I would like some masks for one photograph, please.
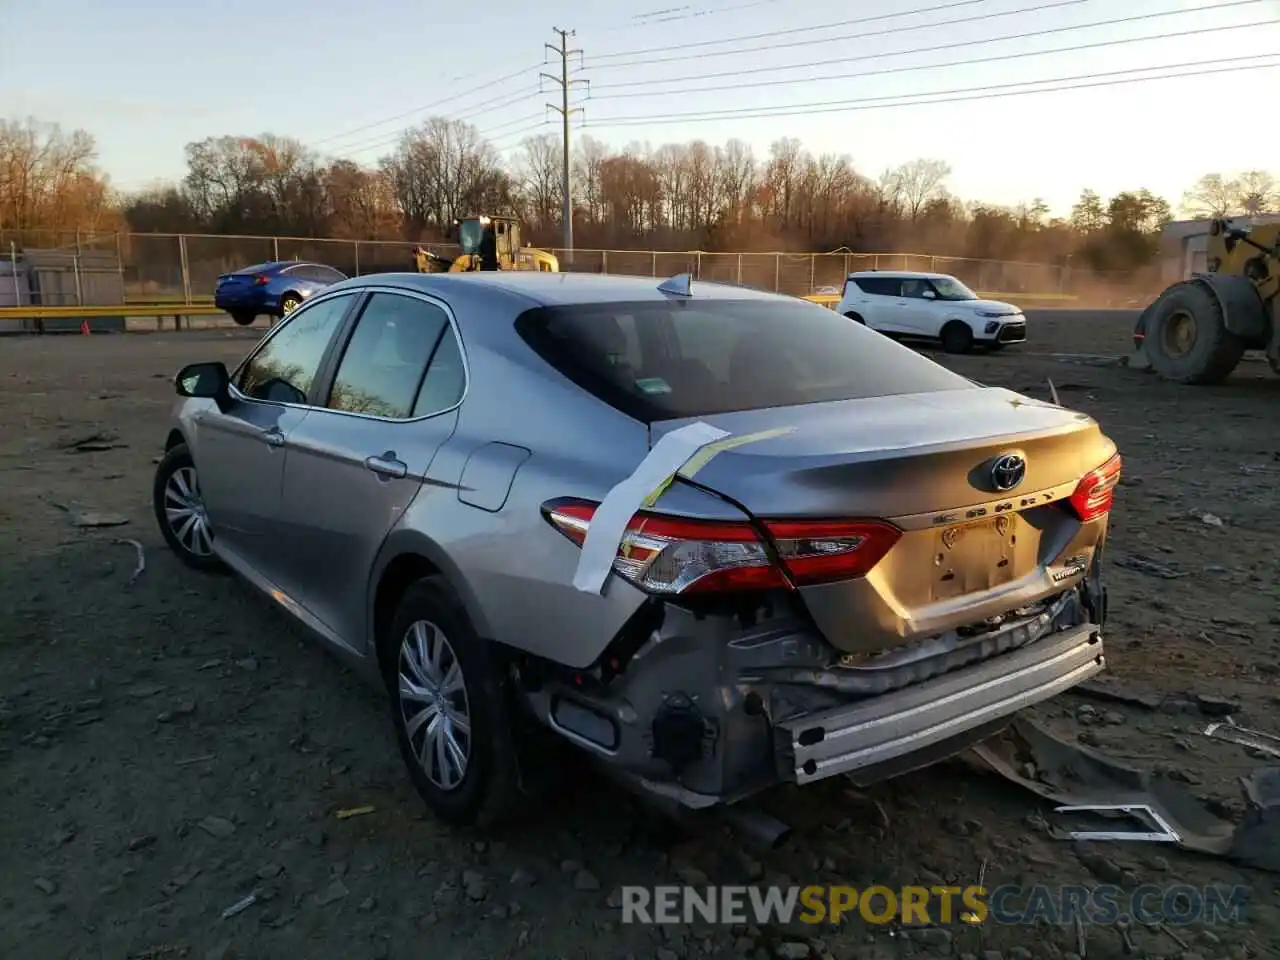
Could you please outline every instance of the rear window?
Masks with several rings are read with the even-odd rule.
[[[967,388],[975,384],[895,342],[818,305],[797,301],[708,301],[620,303],[540,308],[526,312],[517,321],[517,331],[537,353],[563,375],[599,399],[645,423],[745,410]]]
[[[261,273],[267,270],[274,265],[270,263],[259,263],[236,270],[233,274],[240,275],[249,275]]]

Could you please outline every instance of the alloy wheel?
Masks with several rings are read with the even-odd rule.
[[[443,631],[429,621],[419,620],[410,625],[401,642],[397,675],[398,699],[406,736],[419,765],[432,784],[445,791],[455,790],[465,778],[471,755],[471,715],[461,664]]]
[[[193,466],[184,466],[174,471],[167,480],[164,490],[164,510],[166,521],[175,538],[182,547],[195,556],[206,557],[212,555],[212,536],[205,507],[200,492],[197,474]]]

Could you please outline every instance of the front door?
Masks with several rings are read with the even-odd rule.
[[[935,317],[937,311],[936,291],[927,279],[919,278],[907,278],[902,280],[901,291],[902,295],[900,308],[903,325],[903,332],[913,336],[934,337],[938,335],[938,326]]]
[[[387,535],[421,489],[437,450],[453,433],[465,378],[458,340],[444,308],[429,298],[415,294],[380,291],[370,296],[341,355],[323,408],[315,409],[289,436],[284,474],[282,513],[290,557],[280,585],[342,642],[359,649],[363,643],[366,589],[374,560]]]
[[[308,416],[315,382],[333,338],[356,295],[348,294],[318,301],[296,312],[267,336],[234,374],[230,401],[225,412],[212,406],[195,418],[194,448],[203,496],[219,553],[238,559],[269,577],[272,547],[277,532],[286,440]]]

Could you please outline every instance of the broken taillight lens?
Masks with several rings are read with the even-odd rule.
[[[621,540],[613,566],[615,573],[649,593],[677,595],[804,586],[855,578],[871,570],[902,535],[896,527],[880,521],[764,521],[782,567],[776,564],[751,523],[695,520],[641,512],[633,517]],[[597,505],[585,502],[550,504],[543,510],[552,525],[581,547]]]
[[[1082,478],[1068,501],[1072,510],[1082,522],[1089,522],[1110,512],[1113,503],[1115,488],[1118,486],[1121,474],[1122,460],[1120,455],[1116,454],[1101,466],[1091,471]]]

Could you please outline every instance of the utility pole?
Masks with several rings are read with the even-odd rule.
[[[544,46],[561,59],[561,71],[558,77],[544,72],[539,75],[559,86],[562,94],[560,105],[546,104],[550,108],[562,116],[562,139],[563,245],[571,263],[574,243],[573,238],[571,180],[570,119],[573,114],[583,112],[581,107],[570,107],[570,91],[576,85],[587,85],[588,81],[581,79],[570,79],[569,58],[574,55],[581,56],[582,51],[568,49],[569,38],[575,36],[575,31],[552,28],[559,37],[560,41],[558,46],[548,43]]]

